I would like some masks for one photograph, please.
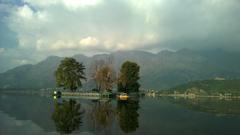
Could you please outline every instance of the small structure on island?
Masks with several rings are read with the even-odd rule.
[[[101,98],[110,98],[114,95],[113,94],[112,92],[105,91],[101,93],[100,94]]]

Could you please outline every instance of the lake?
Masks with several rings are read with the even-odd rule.
[[[240,135],[240,101],[227,99],[208,99],[210,98],[196,99],[168,98],[143,98],[124,101],[110,100],[103,100],[69,99],[54,99],[50,97],[36,95],[12,94],[0,94],[0,135],[44,135],[67,134],[90,135],[120,135],[124,134],[135,135]]]

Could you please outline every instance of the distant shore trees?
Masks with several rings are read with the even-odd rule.
[[[82,80],[86,80],[85,73],[84,74],[85,66],[81,63],[77,62],[75,59],[71,58],[66,58],[62,60],[59,66],[55,72],[55,75],[57,86],[63,87],[65,89],[70,89],[72,91],[76,91],[77,88],[82,86]]]

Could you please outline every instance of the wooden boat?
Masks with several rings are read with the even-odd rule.
[[[129,97],[127,93],[120,93],[117,97],[121,100],[127,100]]]

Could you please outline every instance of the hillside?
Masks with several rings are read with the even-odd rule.
[[[119,70],[122,63],[127,60],[133,61],[138,63],[141,67],[140,72],[141,80],[140,78],[141,89],[165,89],[189,82],[198,80],[202,80],[211,79],[217,77],[223,77],[227,79],[235,79],[240,77],[240,63],[237,62],[240,57],[240,52],[229,52],[221,50],[196,51],[192,50],[183,49],[176,52],[166,51],[162,51],[156,54],[140,51],[119,51],[108,54],[100,54],[89,57],[82,55],[77,55],[73,56],[77,61],[82,62],[87,67],[86,73],[88,77],[88,82],[84,84],[84,88],[93,88],[92,84],[90,83],[89,72],[89,68],[91,64],[94,60],[101,59],[105,59],[109,57],[113,58],[113,64],[117,72]],[[0,74],[0,89],[38,89],[42,88],[55,87],[54,71],[55,71],[58,65],[63,58],[55,56],[51,56],[35,65],[25,65],[12,69]]]
[[[218,80],[212,79],[214,80],[209,80],[199,81],[189,82],[189,83],[177,86],[165,91],[165,92],[170,93],[174,93],[174,91],[180,93],[193,93],[199,95],[216,95],[230,93],[233,95],[240,95],[240,81],[239,79],[235,80]]]

